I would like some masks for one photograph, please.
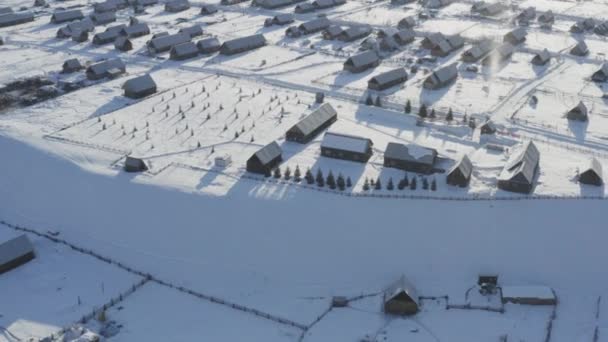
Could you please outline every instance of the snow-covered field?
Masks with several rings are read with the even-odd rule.
[[[59,237],[171,284],[292,321],[295,327],[205,300],[151,280],[106,313],[121,329],[107,341],[235,341],[500,341],[544,341],[553,308],[506,304],[504,312],[446,309],[446,299],[424,300],[419,313],[412,317],[392,317],[382,313],[380,292],[401,275],[406,275],[423,296],[448,296],[450,305],[500,305],[499,299],[464,295],[476,282],[479,272],[497,272],[501,285],[549,285],[558,297],[551,342],[604,341],[608,335],[608,300],[608,278],[604,275],[606,188],[580,184],[576,176],[594,157],[608,166],[608,112],[604,96],[605,85],[591,82],[590,77],[601,65],[608,50],[606,38],[591,32],[575,35],[567,31],[574,21],[608,12],[607,2],[515,1],[505,13],[490,19],[470,15],[471,2],[459,2],[432,12],[419,3],[397,5],[384,1],[349,0],[346,4],[313,13],[295,14],[295,25],[314,19],[320,13],[341,26],[366,24],[377,30],[395,27],[404,16],[418,16],[415,42],[394,52],[381,51],[382,62],[376,67],[355,75],[341,69],[346,58],[359,52],[362,39],[350,42],[323,39],[320,33],[287,39],[284,26],[263,27],[264,18],[293,11],[293,6],[270,11],[249,5],[219,6],[218,14],[199,16],[199,2],[187,11],[168,15],[159,4],[136,16],[132,7],[118,11],[117,22],[96,27],[95,34],[135,16],[155,33],[201,24],[205,34],[225,40],[263,32],[269,44],[259,49],[231,56],[213,54],[180,61],[169,60],[168,52],[149,57],[145,45],[150,36],[133,39],[134,50],[119,53],[112,44],[98,46],[54,38],[59,25],[49,24],[50,15],[57,7],[80,6],[87,15],[93,2],[82,0],[64,2],[48,0],[50,7],[37,9],[35,22],[0,29],[0,84],[41,74],[58,83],[84,80],[84,71],[68,75],[59,73],[64,60],[76,57],[86,64],[114,56],[124,59],[127,73],[115,79],[86,82],[86,87],[30,106],[14,106],[0,112],[0,219],[42,232],[55,231]],[[32,234],[37,259],[0,276],[0,342],[47,336],[73,323],[140,281],[142,277]],[[317,107],[314,96],[320,91],[339,114],[330,130],[372,139],[374,156],[365,164],[321,157],[322,133],[306,145],[286,141],[284,132]],[[511,19],[529,5],[557,14],[552,30],[530,24],[527,39],[508,60],[490,67],[460,61],[460,54],[482,37],[502,41],[502,36],[515,28]],[[247,173],[246,160],[262,146],[276,140],[284,152],[281,169],[320,170],[350,177],[354,186],[341,191]],[[437,181],[437,189],[386,189],[386,183],[404,178],[404,171],[383,166],[384,151],[390,141],[436,148],[439,154],[438,172],[426,177],[409,172],[407,177]],[[531,138],[541,153],[539,173],[531,196],[497,190],[497,177],[514,150]],[[445,57],[433,58],[420,45],[423,36],[432,32],[463,35],[466,46]],[[156,80],[158,92],[138,101],[124,97],[122,86],[127,79],[148,73]],[[465,189],[446,185],[446,171],[465,153],[475,165],[470,183]],[[366,89],[370,77],[403,66],[410,76],[405,83],[379,92]],[[459,79],[443,89],[427,90],[422,84],[431,71],[458,62]],[[464,115],[480,122],[490,117],[498,129],[496,134],[483,136],[463,122]],[[564,114],[581,100],[589,107],[589,122],[569,122]],[[138,175],[122,171],[126,154],[142,158],[150,169]],[[582,37],[588,43],[590,54],[580,58],[567,53]],[[534,66],[529,61],[545,47],[553,57],[547,66]],[[366,296],[326,313],[333,296],[360,297]],[[420,120],[416,113],[422,104],[436,110],[437,117]],[[215,156],[229,154],[233,163],[222,170],[214,165]],[[18,233],[0,224],[0,243]],[[382,179],[383,189],[363,189],[369,179]],[[364,104],[368,96],[380,98],[381,106]],[[456,119],[449,124],[444,117],[451,108]],[[1,4],[17,9],[21,2],[11,0]],[[411,114],[403,111],[408,100],[413,108]]]

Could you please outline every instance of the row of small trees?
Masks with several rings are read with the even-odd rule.
[[[416,177],[412,177],[411,181],[406,173],[402,179],[397,183],[397,190],[404,190],[409,188],[411,190],[416,190],[418,186],[418,182]],[[379,177],[375,180],[372,177],[371,179],[366,177],[365,182],[364,180],[363,190],[368,191],[372,189],[379,190],[383,189],[381,181]],[[437,183],[435,178],[433,178],[430,183],[427,178],[423,176],[422,181],[422,189],[426,190],[437,191]],[[395,189],[395,186],[392,177],[390,177],[386,186],[387,190],[391,191]]]

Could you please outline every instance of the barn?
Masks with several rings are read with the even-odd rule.
[[[252,155],[247,161],[246,169],[249,172],[267,175],[269,175],[273,168],[275,168],[282,160],[282,151],[279,145],[274,141],[273,142],[265,146]]]
[[[76,31],[72,32],[72,41],[79,43],[86,42],[88,39],[88,32],[86,31]]]
[[[120,36],[115,40],[114,44],[116,49],[124,52],[129,51],[133,49],[133,45],[130,39],[125,36]]]
[[[539,169],[540,153],[532,141],[528,141],[523,145],[521,149],[512,154],[498,177],[498,188],[506,191],[530,194],[532,192],[535,182],[536,175]]]
[[[191,41],[179,44],[172,47],[170,53],[170,59],[175,60],[183,60],[195,57],[197,56],[199,51],[197,45]]]
[[[221,44],[219,40],[215,37],[210,37],[212,38],[207,38],[199,41],[197,42],[197,46],[201,54],[208,54],[213,53],[219,51]]]
[[[94,13],[90,16],[91,20],[96,24],[94,25],[104,25],[108,24],[117,20],[115,12],[105,12],[101,13]]]
[[[191,38],[203,35],[203,30],[201,26],[199,25],[195,25],[184,28],[182,28],[177,32],[181,33],[185,33],[189,35],[190,35]]]
[[[412,43],[415,39],[415,34],[413,30],[409,29],[402,29],[392,35],[392,37],[396,43],[403,46]]]
[[[428,77],[424,80],[423,86],[425,89],[434,90],[442,88],[450,84],[457,79],[458,75],[458,71],[455,63],[448,66],[442,68],[435,71]]]
[[[123,86],[125,96],[131,98],[141,98],[157,92],[157,86],[155,82],[149,74],[146,74],[141,76],[133,78],[125,82]]]
[[[286,133],[286,140],[301,143],[307,143],[316,137],[319,133],[327,128],[337,120],[337,113],[330,103],[325,103],[305,117],[289,129]]]
[[[34,14],[29,12],[21,12],[17,13],[9,13],[0,15],[0,27],[5,27],[17,25],[25,23],[34,21]]]
[[[509,59],[514,54],[515,48],[509,43],[504,43],[497,48],[488,55],[481,61],[484,66],[490,66],[497,65],[503,63]]]
[[[437,151],[433,149],[411,144],[407,145],[391,142],[387,144],[387,145],[384,155],[384,166],[419,173],[428,174],[432,173],[437,157]]]
[[[472,63],[477,62],[486,56],[492,51],[494,47],[494,43],[490,40],[484,40],[462,53],[461,58],[463,62]]]
[[[148,168],[145,162],[140,158],[128,156],[126,156],[124,166],[124,170],[127,172],[143,172],[147,170],[148,170]]]
[[[35,255],[33,247],[28,237],[24,234],[0,244],[0,274],[7,272],[20,266],[35,258]]]
[[[600,186],[603,184],[603,171],[601,163],[595,158],[592,158],[589,164],[579,175],[579,183]]]
[[[341,26],[337,25],[331,25],[322,32],[322,35],[323,39],[330,40],[336,39],[344,30]]]
[[[588,110],[585,104],[581,101],[574,108],[567,112],[566,116],[568,120],[583,121],[587,121],[588,119]]]
[[[449,170],[447,174],[446,179],[447,184],[461,187],[465,187],[469,184],[473,168],[472,162],[467,155],[463,155],[463,157]]]
[[[79,60],[75,58],[73,58],[65,61],[62,66],[62,72],[65,73],[70,73],[78,71],[82,69],[83,69],[83,67]]]
[[[166,12],[175,13],[184,11],[189,9],[190,8],[190,4],[188,0],[172,0],[174,1],[167,2],[165,5],[165,10]]]
[[[587,45],[584,40],[580,40],[570,51],[570,54],[577,56],[586,56],[589,52],[588,46]]]
[[[367,51],[350,57],[344,62],[343,69],[352,73],[359,73],[369,69],[377,67],[380,63],[380,59],[375,51]]]
[[[170,35],[166,34],[164,35],[153,37],[147,44],[150,51],[154,53],[159,53],[163,52],[170,51],[173,46],[187,42],[188,42],[192,39],[188,34],[180,33]]]
[[[210,15],[215,13],[219,11],[218,10],[216,6],[211,4],[203,4],[201,7],[200,15]]]
[[[98,45],[102,45],[112,43],[119,37],[122,29],[127,26],[122,24],[107,28],[105,31],[94,35],[93,40],[93,44]]]
[[[441,42],[446,40],[446,37],[441,33],[433,33],[429,34],[422,40],[421,45],[423,48],[428,49],[432,49],[437,46]]]
[[[84,18],[82,11],[78,10],[67,10],[63,11],[55,11],[51,17],[51,23],[56,24],[77,20],[80,20]]]
[[[608,79],[608,63],[603,63],[599,70],[598,70],[592,74],[592,77],[591,77],[594,82],[606,82]]]
[[[232,55],[255,49],[262,47],[266,45],[266,40],[263,34],[257,34],[226,41],[222,44],[220,48],[220,54],[227,55]]]
[[[369,160],[373,153],[372,149],[373,143],[370,139],[358,136],[337,133],[331,132],[327,132],[324,137],[321,143],[321,155],[326,157],[365,163]]]
[[[125,35],[129,38],[134,38],[144,36],[150,34],[150,30],[149,26],[145,23],[137,23],[130,26],[126,27],[121,30],[121,35]]]
[[[531,61],[532,64],[539,66],[545,65],[550,61],[551,57],[550,52],[546,49],[545,49],[540,52],[536,53],[532,60]]]
[[[365,26],[359,26],[357,27],[351,27],[341,32],[337,37],[338,40],[345,42],[350,42],[366,37],[372,33],[371,27]]]
[[[413,17],[407,17],[400,20],[397,25],[399,29],[411,29],[416,26],[416,19]]]
[[[121,59],[117,58],[113,58],[89,66],[86,71],[87,78],[90,80],[98,80],[110,76],[110,74],[122,73],[126,73],[126,67],[124,63]]]
[[[301,34],[311,34],[322,31],[323,30],[329,27],[331,23],[330,22],[327,18],[323,17],[299,24],[298,29]]]
[[[383,292],[383,311],[388,314],[399,315],[413,315],[417,313],[419,309],[419,298],[415,287],[403,276],[386,289]]]
[[[380,91],[385,90],[392,87],[403,83],[407,81],[408,75],[404,68],[397,68],[374,76],[368,80],[368,89]]]
[[[512,45],[517,45],[522,43],[525,42],[527,33],[525,29],[520,27],[506,34],[503,38],[503,42],[508,43]]]
[[[557,299],[554,292],[550,287],[542,286],[501,286],[501,299],[503,304],[510,303],[528,305],[557,305]]]

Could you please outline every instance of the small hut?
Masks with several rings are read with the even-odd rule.
[[[417,313],[419,309],[419,298],[416,290],[412,284],[403,276],[383,292],[383,309],[385,313],[396,315],[413,315]]]
[[[127,172],[143,172],[149,169],[143,160],[139,158],[128,156],[125,158],[124,169]]]
[[[567,112],[566,116],[568,120],[583,121],[587,121],[588,119],[588,110],[585,104],[581,101],[574,108]]]
[[[603,184],[603,172],[601,163],[595,158],[592,159],[586,169],[579,174],[579,183],[600,186]]]
[[[470,160],[467,155],[463,155],[463,156],[448,172],[446,179],[447,184],[461,187],[465,187],[469,184],[473,168],[472,162]]]

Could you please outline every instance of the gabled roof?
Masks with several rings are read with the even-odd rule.
[[[419,163],[433,166],[437,156],[437,152],[435,149],[429,148],[424,147],[412,144],[406,145],[398,143],[390,142],[387,145],[384,155],[385,158],[400,160]]]
[[[345,30],[340,33],[341,36],[345,36],[343,37],[348,40],[360,38],[364,36],[368,35],[372,32],[371,27],[365,26],[359,26],[355,27],[351,27]]]
[[[520,41],[526,38],[527,33],[525,29],[521,27],[519,27],[515,29],[506,34],[506,36],[510,36],[513,37],[516,41]]]
[[[419,298],[418,293],[415,287],[403,276],[384,290],[384,302],[394,299],[400,295],[405,294],[415,303],[419,306]]]
[[[231,50],[237,50],[246,48],[255,47],[266,44],[266,40],[263,34],[256,34],[255,35],[247,36],[227,41],[224,42],[222,46],[222,50],[226,49]]]
[[[548,50],[546,49],[545,49],[540,52],[536,53],[533,59],[538,62],[542,63],[546,63],[549,59],[550,61],[551,56]]]
[[[463,46],[464,46],[464,39],[459,35],[452,35],[446,37],[446,40],[449,44],[452,50],[453,49],[457,49]]]
[[[0,27],[10,26],[19,24],[32,21],[34,20],[34,14],[30,12],[20,12],[16,13],[9,13],[0,15]]]
[[[444,67],[437,70],[433,72],[432,76],[433,76],[441,83],[446,82],[454,78],[458,73],[457,67],[456,66],[456,62],[452,64]]]
[[[386,72],[381,73],[372,77],[368,82],[373,82],[379,84],[379,85],[386,84],[390,83],[397,80],[407,79],[408,75],[404,68],[398,68],[396,69],[390,70]]]
[[[409,29],[402,29],[404,30],[400,30],[392,35],[393,39],[398,40],[402,42],[406,42],[411,41],[415,39],[415,33],[413,30]]]
[[[95,23],[100,24],[104,24],[116,21],[116,13],[111,11],[106,11],[108,12],[96,13],[91,14],[91,18]]]
[[[546,12],[541,14],[538,18],[538,21],[541,22],[546,23],[553,22],[555,18],[553,12],[550,10]]]
[[[51,21],[59,23],[62,22],[85,18],[82,12],[82,11],[75,9],[76,10],[72,10],[58,11],[54,12],[51,18]]]
[[[212,38],[208,38],[198,41],[197,43],[197,47],[202,50],[208,49],[211,48],[219,48],[221,45],[220,41],[215,37],[210,37]]]
[[[318,31],[327,28],[331,24],[329,20],[327,18],[323,17],[321,18],[313,19],[313,20],[306,22],[303,23],[299,25],[300,30],[304,31],[305,32],[309,32]]]
[[[185,42],[180,44],[174,45],[171,50],[171,54],[179,57],[180,56],[185,56],[193,54],[198,54],[198,48],[195,43],[188,41],[190,42]]]
[[[484,40],[469,49],[463,53],[463,56],[469,56],[474,59],[476,60],[481,58],[493,50],[494,44],[491,40]]]
[[[575,112],[579,113],[583,116],[587,116],[588,112],[588,110],[585,104],[581,101],[579,101],[579,103],[573,108],[568,112]]]
[[[309,114],[292,127],[289,131],[296,130],[306,136],[313,132],[328,121],[337,116],[337,112],[330,103],[325,103]]]
[[[199,36],[203,34],[203,30],[201,26],[199,25],[194,25],[185,28],[181,28],[179,31],[179,33],[185,33],[190,35],[190,37],[192,37]]]
[[[503,180],[531,184],[533,183],[536,170],[538,166],[540,158],[540,153],[532,141],[529,141],[524,144],[520,150],[516,151],[512,154],[499,175],[497,180]]]
[[[589,163],[589,164],[586,169],[585,169],[579,174],[581,175],[591,173],[595,174],[601,181],[603,184],[603,171],[602,164],[596,158],[592,158]]]
[[[424,38],[423,43],[424,44],[428,44],[432,46],[435,46],[446,39],[446,37],[441,33],[431,33]]]
[[[212,4],[203,4],[201,7],[201,13],[205,13],[209,14],[217,12],[218,10],[216,6]]]
[[[133,25],[126,27],[122,29],[122,33],[128,36],[129,37],[133,36],[146,35],[150,33],[150,29],[146,23],[138,23]]]
[[[328,37],[328,38],[332,39],[336,37],[344,31],[344,30],[341,26],[337,25],[332,25],[325,29],[323,33],[324,37]]]
[[[321,143],[321,148],[328,148],[359,153],[367,153],[368,149],[373,145],[372,141],[370,139],[358,136],[344,134],[332,132],[326,132]]]
[[[101,75],[106,74],[108,70],[113,69],[125,70],[126,67],[123,61],[119,58],[110,59],[94,64],[90,65],[87,70],[87,72],[90,72],[96,75]]]
[[[373,64],[379,61],[379,58],[375,51],[368,51],[349,57],[345,63],[353,65],[355,67],[359,67]]]
[[[0,15],[6,14],[13,13],[13,11],[11,7],[0,7]]]
[[[12,261],[23,256],[33,252],[33,247],[28,237],[24,234],[0,244],[0,265],[2,265]]]
[[[411,28],[415,26],[416,24],[416,19],[413,17],[408,17],[401,19],[398,23],[398,27],[409,28]]]
[[[170,49],[172,46],[186,42],[190,41],[191,37],[187,34],[183,33],[175,33],[177,34],[165,35],[161,36],[153,39],[149,41],[148,45],[152,48],[158,51],[162,51]]]
[[[152,77],[148,74],[146,74],[141,76],[133,78],[127,81],[123,85],[123,89],[129,92],[138,93],[145,91],[149,89],[156,88],[156,84]]]
[[[283,14],[279,14],[273,17],[273,21],[277,23],[289,23],[294,21],[294,18],[293,14],[287,13],[281,13]]]
[[[274,141],[255,152],[253,156],[257,158],[261,163],[265,165],[269,163],[273,160],[281,155],[282,151],[279,145]]]
[[[71,58],[73,59],[69,59],[64,62],[63,67],[69,69],[74,70],[82,68],[82,66],[79,60],[75,58]]]
[[[469,178],[471,174],[473,169],[473,165],[471,161],[467,155],[466,154],[461,157],[461,159],[448,171],[448,175],[449,175],[455,172],[460,172],[465,178]]]
[[[583,55],[587,54],[589,50],[588,49],[587,45],[584,40],[581,40],[571,49],[571,53],[577,55]]]
[[[595,72],[600,73],[601,73],[605,75],[606,76],[608,76],[608,63],[606,62],[604,62],[600,68]]]

